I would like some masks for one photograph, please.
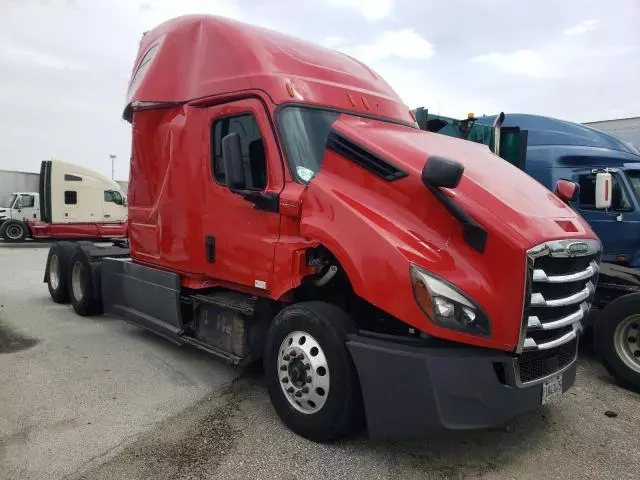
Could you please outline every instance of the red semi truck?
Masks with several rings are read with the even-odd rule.
[[[601,243],[581,217],[550,191],[478,144],[421,131],[406,106],[382,78],[354,58],[284,35],[215,16],[186,16],[166,22],[143,36],[132,74],[124,116],[132,125],[132,152],[128,207],[128,243],[105,248],[86,243],[59,242],[50,249],[45,278],[54,301],[71,301],[75,312],[85,315],[101,312],[154,331],[178,344],[191,344],[238,365],[261,359],[272,404],[283,422],[300,435],[319,441],[345,436],[364,418],[371,436],[419,435],[437,429],[465,429],[491,427],[555,399],[574,384],[578,332],[595,288]]]

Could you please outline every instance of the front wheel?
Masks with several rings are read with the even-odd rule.
[[[284,308],[275,318],[270,328],[265,346],[264,367],[267,385],[272,403],[281,420],[292,430],[303,437],[316,441],[328,441],[348,435],[357,424],[363,413],[356,370],[346,346],[347,334],[355,331],[355,327],[350,317],[336,306],[322,302],[304,302]]]
[[[27,237],[29,233],[28,228],[25,223],[17,220],[6,220],[0,228],[0,235],[5,241],[14,243],[24,241]]]
[[[595,322],[594,341],[597,350],[605,366],[610,373],[619,379],[624,386],[635,390],[640,391],[640,295],[632,294],[615,300],[602,310]]]

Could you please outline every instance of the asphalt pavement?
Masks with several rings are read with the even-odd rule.
[[[46,244],[27,244],[17,247],[0,243],[0,480],[93,479],[402,479],[635,479],[640,478],[640,395],[618,387],[593,356],[580,354],[577,384],[557,403],[543,407],[498,429],[440,434],[413,441],[373,441],[362,435],[336,443],[319,445],[296,436],[282,425],[270,405],[259,369],[238,370],[192,348],[181,347],[118,320],[102,317],[83,318],[75,315],[69,306],[52,303],[42,279],[47,251]]]

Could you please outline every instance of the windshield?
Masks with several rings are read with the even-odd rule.
[[[307,107],[290,106],[283,108],[278,117],[278,127],[287,159],[294,179],[301,183],[307,184],[320,169],[324,156],[328,137],[333,124],[340,115],[350,116],[351,114],[326,109]],[[374,118],[379,121],[400,124],[391,120],[380,118]]]
[[[16,200],[17,196],[16,194],[8,194],[10,195],[3,196],[0,200],[0,206],[3,207],[10,208],[12,207],[15,200]]]
[[[279,116],[279,126],[285,151],[294,176],[298,182],[307,183],[319,171],[324,155],[327,139],[332,125],[340,113],[325,110],[297,107],[286,107]]]
[[[633,192],[636,197],[640,203],[640,170],[626,170],[626,174],[629,180],[630,185],[632,186]]]

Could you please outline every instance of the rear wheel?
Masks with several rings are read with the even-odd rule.
[[[357,424],[362,414],[359,385],[355,368],[346,346],[347,334],[355,331],[355,327],[350,317],[336,306],[321,302],[304,302],[284,308],[274,319],[267,337],[264,359],[265,376],[272,403],[281,420],[292,430],[303,437],[316,441],[327,441],[348,435]]]
[[[49,251],[46,268],[46,273],[45,278],[51,298],[57,303],[67,303],[69,299],[68,277],[69,257],[68,246],[62,242],[52,245]]]
[[[25,223],[17,220],[8,220],[4,222],[0,228],[0,235],[5,241],[14,243],[23,241],[27,238],[29,230]]]
[[[84,251],[78,247],[73,254],[71,258],[68,280],[70,297],[73,308],[76,313],[83,316],[88,316],[101,313],[102,307],[101,300],[94,295],[92,266]]]
[[[595,322],[594,341],[599,354],[605,366],[610,373],[619,379],[624,386],[640,391],[640,295],[632,294],[617,299],[608,305],[600,314]]]

